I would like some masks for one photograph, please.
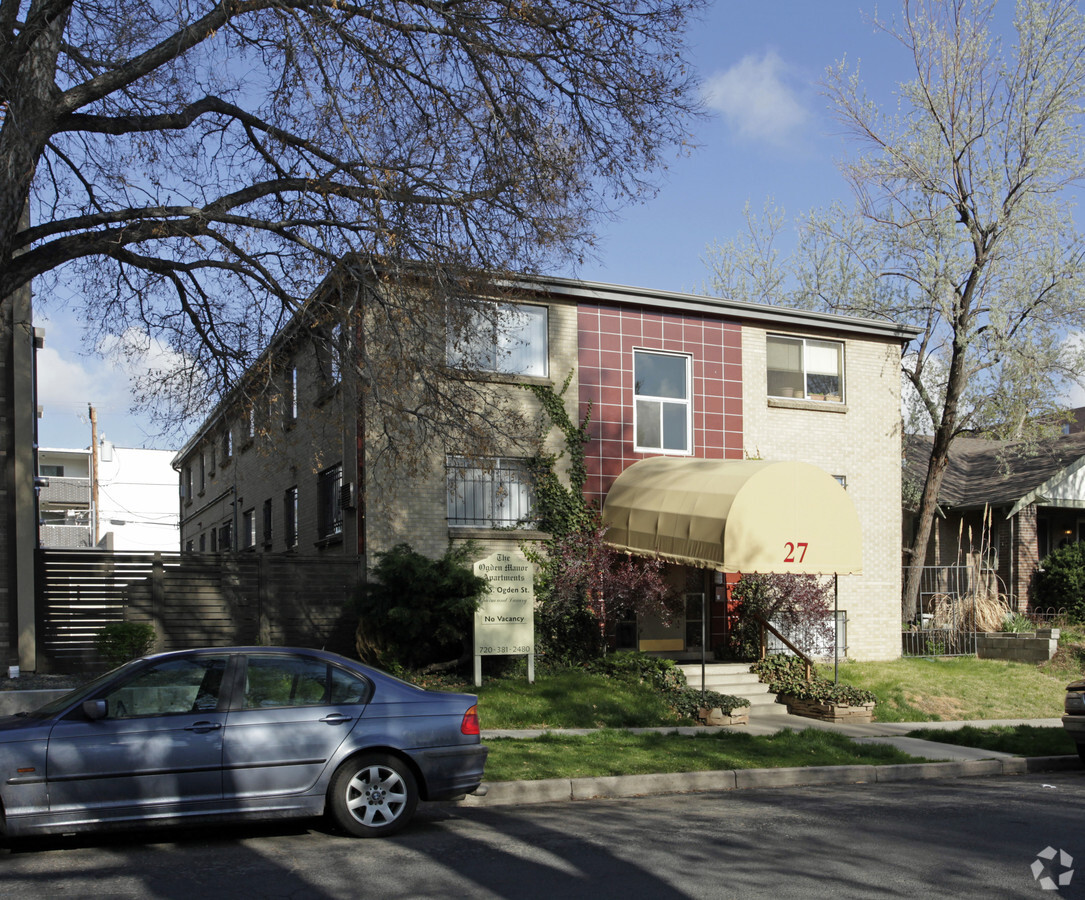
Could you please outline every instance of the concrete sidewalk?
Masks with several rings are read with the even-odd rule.
[[[1034,772],[1076,770],[1083,766],[1077,755],[1024,759],[1010,754],[910,738],[907,733],[918,728],[956,729],[968,725],[978,727],[1025,724],[1040,727],[1061,727],[1061,719],[961,721],[956,722],[836,724],[792,715],[774,715],[761,717],[751,716],[748,726],[723,726],[727,730],[766,736],[784,729],[801,730],[809,728],[838,732],[860,743],[885,743],[929,762],[880,766],[858,765],[788,768],[751,769],[488,783],[486,796],[470,796],[462,802],[470,806],[494,806],[575,800],[630,797],[655,794],[723,791],[757,787],[895,782],[986,775],[1019,775]],[[483,730],[483,740],[499,737],[528,738],[545,734],[590,734],[592,729],[551,729],[547,730]],[[627,728],[632,733],[664,732],[686,734],[720,731],[717,727]]]

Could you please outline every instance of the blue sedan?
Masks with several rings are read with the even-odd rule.
[[[458,799],[480,787],[487,750],[481,743],[475,695],[426,691],[338,654],[306,649],[250,647],[205,649],[158,654],[133,661],[32,712],[0,718],[0,833],[11,836],[81,831],[116,826],[328,814],[342,830],[359,837],[385,836],[400,830],[410,820],[419,801]]]

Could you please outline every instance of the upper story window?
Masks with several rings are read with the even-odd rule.
[[[692,445],[691,382],[691,362],[689,356],[638,350],[634,350],[634,410],[635,450],[640,451],[683,453],[690,453]]]
[[[296,365],[291,365],[284,374],[285,378],[284,415],[288,423],[294,423],[298,417],[298,371]]]
[[[343,336],[341,324],[337,323],[331,329],[328,348],[329,382],[333,385],[340,385],[342,378],[342,364]]]
[[[448,456],[447,461],[448,495],[448,519],[450,525],[495,528],[520,527],[533,524],[535,501],[533,476],[525,460],[514,458],[497,458],[479,461],[457,456]]]
[[[232,429],[227,425],[222,433],[221,448],[221,454],[224,465],[233,457],[233,450]]]
[[[336,465],[318,474],[318,490],[317,495],[318,511],[318,531],[321,538],[331,537],[340,534],[343,528],[343,513],[340,498],[343,481],[341,465]]]
[[[820,401],[842,402],[844,398],[843,357],[843,346],[841,342],[769,335],[767,339],[767,390],[770,397],[794,398]]]
[[[450,329],[447,350],[448,365],[484,372],[541,377],[548,377],[548,307],[519,304],[496,304],[492,315],[479,311],[472,314],[462,330]]]
[[[64,477],[64,466],[55,464],[39,464],[39,475],[43,477]]]

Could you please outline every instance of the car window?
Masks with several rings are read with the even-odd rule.
[[[369,682],[361,677],[331,666],[331,703],[336,705],[347,704],[363,703],[368,701],[370,688]]]
[[[177,713],[208,712],[216,709],[227,660],[227,656],[196,656],[170,659],[141,669],[135,676],[107,690],[100,698],[107,701],[107,715],[112,718],[126,718]]]
[[[355,703],[363,702],[368,694],[368,682],[330,665],[325,661],[303,656],[269,655],[249,655],[247,663],[243,707],[247,709]]]

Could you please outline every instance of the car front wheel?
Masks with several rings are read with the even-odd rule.
[[[390,835],[404,827],[414,814],[419,799],[416,779],[406,763],[395,756],[374,753],[348,760],[335,773],[329,787],[329,808],[331,816],[339,827],[356,837],[378,837]]]

